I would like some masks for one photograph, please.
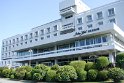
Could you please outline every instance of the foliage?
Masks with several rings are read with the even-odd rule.
[[[24,79],[26,71],[27,70],[23,70],[19,72],[16,72],[15,74],[15,78],[19,79],[21,79],[19,80]]]
[[[74,67],[76,71],[79,71],[86,68],[85,67],[86,62],[84,61],[73,61],[70,63],[71,64],[69,65]]]
[[[117,64],[119,67],[124,69],[124,53],[120,53],[122,54],[118,54],[116,58]]]
[[[52,66],[51,69],[52,70],[56,70],[56,72],[59,68],[59,66],[60,65],[56,64]]]
[[[54,70],[48,70],[46,74],[46,81],[55,81],[56,73],[56,71]]]
[[[14,79],[14,75],[10,75],[10,79]]]
[[[119,81],[124,79],[124,70],[123,70],[119,68],[115,68],[117,67],[113,68],[110,68],[109,71],[108,76],[109,74],[109,78],[113,79],[115,81]]]
[[[109,61],[107,57],[101,56],[103,57],[99,57],[97,60],[96,65],[99,70],[106,68],[109,64]]]
[[[2,72],[3,76],[7,78],[9,78],[11,71],[10,69],[4,69]]]
[[[94,69],[90,69],[88,72],[88,79],[91,81],[93,81],[97,79],[98,71]]]
[[[69,81],[76,80],[77,79],[77,75],[76,71],[73,66],[66,65],[61,67],[60,67],[58,71],[57,72],[57,73],[56,77],[57,81]]]
[[[43,79],[43,78],[40,73],[34,73],[33,78],[33,79],[38,81]]]
[[[95,67],[95,63],[93,62],[87,62],[85,66],[85,70],[87,71],[91,69],[94,69]]]
[[[78,81],[85,81],[87,78],[87,71],[81,70],[78,72]]]
[[[31,72],[26,72],[25,75],[25,79],[30,80],[32,79],[32,75]]]
[[[108,79],[108,70],[101,70],[103,71],[99,71],[98,76],[99,80],[103,81]]]

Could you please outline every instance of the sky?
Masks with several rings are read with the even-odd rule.
[[[24,33],[29,31],[33,28],[38,26],[49,22],[60,18],[59,11],[59,2],[64,1],[62,0],[0,0],[0,49],[1,51],[2,40],[15,35]],[[116,1],[118,0],[81,0],[84,2],[92,9],[112,2]],[[0,54],[1,56],[1,52],[0,50]]]

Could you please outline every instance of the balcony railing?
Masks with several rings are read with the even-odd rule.
[[[113,45],[113,43],[111,42],[104,42],[106,43],[102,43],[90,45],[77,47],[70,48],[58,50],[46,52],[34,54],[30,55],[20,56],[16,56],[15,59],[17,60],[18,59],[22,60],[24,58],[30,59],[30,57],[34,57],[47,55],[54,54],[54,55],[60,53],[70,52],[75,51],[84,50],[94,48],[106,46]]]

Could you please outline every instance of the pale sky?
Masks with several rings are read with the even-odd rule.
[[[2,49],[1,48],[2,40],[15,35],[24,33],[30,31],[30,29],[49,22],[60,18],[59,11],[59,2],[63,1],[64,0],[0,0],[0,50]],[[84,1],[91,9],[113,2],[118,0],[81,0]],[[0,55],[1,55],[1,51],[0,51]]]

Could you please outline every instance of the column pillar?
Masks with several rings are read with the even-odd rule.
[[[58,60],[56,58],[54,61],[55,63],[53,64],[57,64],[58,62]]]
[[[109,55],[109,59],[110,63],[114,64],[112,65],[115,66],[116,60],[116,52],[110,52]]]
[[[78,56],[78,60],[82,60],[82,57],[80,56]]]
[[[38,65],[38,61],[36,61],[36,65]]]

